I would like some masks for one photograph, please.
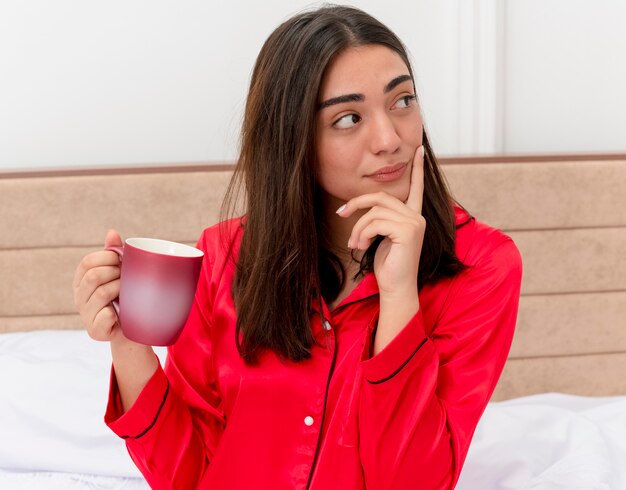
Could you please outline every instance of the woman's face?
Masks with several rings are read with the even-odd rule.
[[[329,66],[322,82],[319,99],[320,107],[317,114],[316,151],[317,155],[316,178],[324,193],[325,203],[329,206],[339,206],[352,198],[362,194],[383,191],[403,201],[408,197],[412,160],[415,152],[422,142],[422,121],[415,97],[414,86],[407,67],[401,57],[389,48],[377,44],[346,49]]]

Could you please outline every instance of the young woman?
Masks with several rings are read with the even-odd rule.
[[[206,253],[194,304],[183,334],[169,350],[164,370],[150,348],[125,339],[109,302],[119,294],[118,255],[103,250],[86,256],[76,271],[75,303],[92,338],[111,342],[113,362],[110,398],[105,421],[126,443],[132,458],[153,488],[270,489],[447,489],[455,486],[477,423],[496,385],[512,341],[520,290],[521,260],[512,239],[472,218],[450,197],[425,133],[416,95],[413,74],[403,45],[390,30],[362,11],[346,7],[326,7],[293,17],[270,34],[257,59],[247,100],[240,155],[230,191],[231,203],[242,180],[247,196],[245,217],[229,219],[204,231],[197,246]],[[119,234],[109,231],[105,246],[121,244]]]

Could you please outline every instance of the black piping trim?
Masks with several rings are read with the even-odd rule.
[[[475,220],[475,217],[471,216],[465,221],[455,226],[457,230],[461,228],[466,225]]]
[[[324,423],[326,415],[329,388],[335,366],[337,354],[336,341],[333,347],[333,357],[332,359],[326,386],[324,400],[322,415],[320,423],[320,428],[318,434],[318,438],[314,455],[306,486],[306,490],[310,489],[320,450],[322,440]]]
[[[405,360],[399,368],[390,375],[385,378],[378,380],[372,381],[368,379],[368,383],[373,384],[380,384],[389,380],[398,374],[408,363],[428,340],[428,337],[425,337],[413,353],[409,357],[409,358]]]
[[[155,425],[158,418],[164,405],[168,395],[170,386],[168,381],[165,393],[162,401],[158,409],[154,419],[150,425],[143,431],[139,434],[135,436],[131,436],[127,435],[125,436],[121,436],[122,439],[138,439],[145,435],[151,428]]]

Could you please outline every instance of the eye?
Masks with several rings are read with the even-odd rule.
[[[395,104],[394,103],[394,108],[407,108],[411,106],[412,100],[413,102],[416,98],[415,94],[410,94],[412,95],[408,95],[404,96],[397,100]]]
[[[361,117],[356,114],[348,114],[338,119],[338,120],[333,123],[333,126],[340,129],[349,129],[357,124],[361,121]]]

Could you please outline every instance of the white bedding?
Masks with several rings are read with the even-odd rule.
[[[479,489],[588,490],[617,490],[626,489],[626,397],[596,398],[571,396],[560,394],[542,394],[492,404],[488,406],[478,426],[457,488],[467,490]]]
[[[83,331],[41,331],[0,335],[0,489],[24,490],[118,489],[133,490],[147,488],[127,453],[123,442],[109,432],[103,421],[109,380],[110,358],[108,345],[91,341]],[[554,394],[543,394],[489,405],[478,427],[458,486],[460,490],[558,489],[577,490],[626,490],[626,397],[588,398]],[[160,348],[158,354],[164,359],[165,350]]]

